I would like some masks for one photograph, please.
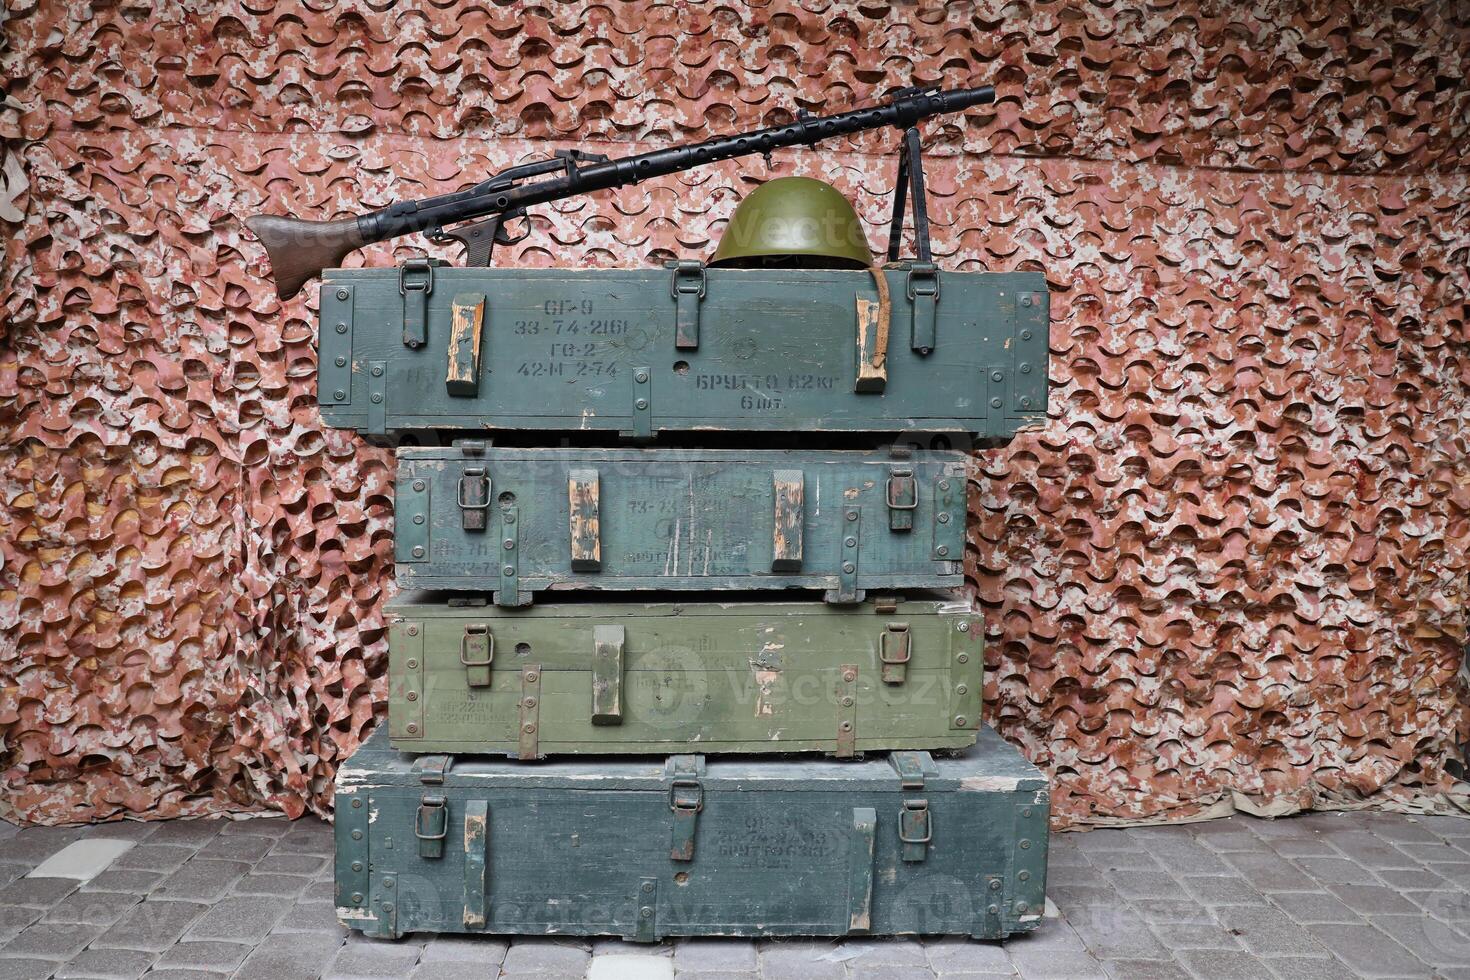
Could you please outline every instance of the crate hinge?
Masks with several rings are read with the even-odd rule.
[[[858,666],[854,664],[843,664],[840,669],[840,681],[837,694],[837,731],[835,756],[839,758],[851,758],[856,755],[857,723],[857,692]]]
[[[637,942],[654,942],[658,938],[657,921],[657,890],[658,878],[649,876],[641,878],[636,904],[637,913],[634,937]]]
[[[652,438],[652,373],[649,367],[634,367],[632,388],[633,402],[631,406],[632,420],[632,435],[635,440],[647,440]]]
[[[321,295],[318,384],[318,403],[325,408],[350,405],[352,392],[352,371],[351,367],[354,287],[347,285],[324,285]]]
[[[834,604],[849,604],[862,601],[864,593],[856,587],[861,537],[861,509],[856,506],[845,506],[842,511],[838,588],[827,592],[824,596],[826,602]]]
[[[484,532],[488,526],[488,512],[491,500],[491,480],[484,466],[465,467],[458,481],[457,499],[462,519],[462,530],[469,532]]]
[[[700,756],[688,755],[670,756],[668,767],[671,774],[671,782],[669,790],[669,805],[672,813],[671,860],[685,862],[694,860],[697,819],[704,806],[703,790],[700,779],[704,759]]]
[[[972,938],[986,940],[997,940],[1005,938],[1002,914],[1007,904],[1003,875],[986,875],[986,889],[980,898],[981,906],[981,913],[978,917]]]
[[[460,643],[460,661],[465,670],[466,684],[471,688],[491,686],[492,663],[494,655],[494,638],[487,623],[465,624]]]
[[[914,512],[917,507],[917,487],[912,466],[892,467],[886,486],[886,500],[889,516],[890,531],[911,531],[914,525]]]
[[[898,829],[903,861],[920,862],[925,860],[929,843],[932,839],[932,821],[927,797],[922,795],[925,785],[926,771],[933,768],[932,759],[927,752],[896,751],[889,754],[889,762],[898,774],[903,795],[899,816]]]
[[[906,283],[906,294],[911,303],[912,313],[912,329],[911,348],[921,355],[929,355],[936,347],[936,321],[940,290],[939,273],[937,267],[931,262],[912,262],[909,268]]]
[[[386,379],[387,373],[386,362],[382,360],[368,361],[368,375],[369,404],[367,410],[367,434],[382,435],[387,432]]]
[[[881,677],[884,684],[897,685],[905,683],[908,665],[912,654],[912,635],[908,622],[888,622],[880,636],[880,659],[882,666]]]
[[[933,532],[933,560],[959,562],[963,557],[966,510],[966,483],[963,475],[945,475],[936,480]]]
[[[541,665],[524,665],[521,674],[521,698],[519,702],[519,717],[518,758],[523,760],[540,758],[539,743],[539,716],[542,669]]]
[[[509,504],[502,509],[502,543],[499,556],[501,564],[500,586],[494,597],[496,604],[502,607],[514,607],[527,604],[522,598],[519,587],[518,567],[519,563],[519,535],[518,504]]]
[[[419,471],[413,461],[405,460],[400,463],[393,508],[395,525],[394,539],[395,559],[398,563],[414,563],[428,560],[430,537],[429,517],[431,512],[431,499],[433,488],[428,477]]]
[[[681,350],[697,349],[699,345],[700,319],[700,305],[707,292],[707,277],[702,263],[696,260],[680,260],[669,264],[672,270],[671,293],[676,302],[675,347]]]
[[[417,256],[405,260],[398,268],[398,286],[403,305],[403,344],[412,349],[421,348],[426,342],[427,300],[433,289],[434,281],[434,268],[438,261],[422,256]]]
[[[625,627],[615,624],[594,625],[594,649],[592,659],[592,692],[591,723],[597,726],[619,725],[623,722],[622,705],[622,685],[624,666]]]

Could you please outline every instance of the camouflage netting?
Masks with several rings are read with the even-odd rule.
[[[1470,544],[1470,89],[1470,10],[1465,4],[984,2],[979,4],[568,3],[382,10],[378,4],[20,3],[5,22],[0,217],[6,233],[0,356],[0,716],[4,817],[55,822],[269,807],[293,814],[330,809],[330,775],[384,710],[382,600],[391,593],[391,457],[343,432],[324,431],[314,405],[313,291],[280,305],[240,217],[262,210],[322,218],[467,185],[489,171],[584,140],[613,155],[787,120],[790,110],[840,111],[915,81],[998,85],[996,106],[927,127],[936,253],[947,270],[1044,269],[1053,287],[1052,424],[976,459],[969,571],[987,612],[990,720],[1055,775],[1059,822],[1194,816],[1231,802],[1273,811],[1364,802],[1433,805],[1452,790],[1445,767],[1470,724],[1460,669]],[[546,208],[502,264],[630,266],[707,253],[740,195],[768,174],[757,158]],[[779,152],[772,172],[825,176],[850,194],[879,241],[893,179],[894,134],[875,134],[810,152]],[[386,264],[395,253],[383,245],[352,260]]]

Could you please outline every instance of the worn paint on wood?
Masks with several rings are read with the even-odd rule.
[[[874,601],[851,607],[809,602],[542,603],[523,609],[451,606],[436,597],[389,606],[393,640],[413,655],[390,651],[390,718],[412,711],[423,727],[411,738],[395,723],[393,744],[413,752],[478,752],[534,758],[541,755],[668,752],[692,747],[704,752],[823,752],[842,755],[899,748],[961,748],[972,743],[978,729],[983,673],[982,619],[967,603],[950,600]],[[485,627],[496,652],[485,687],[461,658],[466,630]],[[903,676],[884,681],[885,638],[902,627],[909,657]],[[415,638],[405,635],[408,622],[421,631]]]
[[[878,297],[876,302],[860,294],[856,298],[856,321],[857,373],[854,390],[861,392],[880,392],[884,390],[887,379],[886,361],[888,348],[892,310],[887,278],[879,268],[870,270]]]
[[[678,348],[669,270],[559,270],[438,267],[426,311],[428,336],[448,333],[455,291],[472,291],[495,297],[485,308],[483,376],[477,395],[450,395],[426,373],[433,345],[415,348],[402,344],[402,307],[394,268],[330,270],[321,291],[321,360],[333,364],[339,356],[356,366],[349,376],[317,390],[327,424],[375,433],[447,428],[612,431],[634,439],[664,432],[710,431],[947,432],[1006,439],[1026,425],[1045,421],[1048,366],[1048,292],[1040,273],[945,273],[936,316],[936,348],[926,356],[905,345],[891,345],[881,363],[888,377],[881,393],[854,391],[854,296],[872,290],[868,271],[709,269],[697,348]],[[890,296],[889,329],[912,318],[905,269],[891,268],[880,272]],[[371,392],[363,368],[381,361],[385,368],[383,391]],[[876,368],[882,302],[872,321],[870,363]],[[1015,299],[1023,292],[1043,300],[1023,307]]]
[[[490,592],[508,606],[542,590],[627,590],[838,589],[850,585],[859,600],[865,590],[955,587],[961,583],[964,524],[964,453],[949,451],[882,452],[870,451],[515,449],[479,446],[400,449],[395,503],[397,578],[402,587]],[[458,489],[466,466],[485,471],[496,494],[486,533],[466,533]],[[896,531],[889,512],[908,502],[889,497],[890,476],[912,474],[916,486],[913,511],[902,511],[926,533]],[[843,507],[871,514],[867,519],[847,521]],[[513,570],[516,589],[504,590],[507,567]]]
[[[476,397],[479,388],[481,335],[486,299],[484,293],[462,293],[455,295],[451,303],[446,383],[447,394],[456,397]]]
[[[340,815],[336,829],[337,907],[344,926],[386,938],[416,931],[615,936],[650,941],[670,936],[761,936],[877,934],[957,934],[993,939],[1037,928],[1044,906],[1049,796],[1045,777],[987,727],[976,744],[954,758],[925,759],[920,786],[903,782],[886,759],[841,763],[788,759],[757,761],[729,758],[567,760],[533,765],[456,755],[441,785],[423,786],[408,757],[391,751],[379,733],[338,772]],[[449,831],[441,857],[423,859],[413,846],[414,820],[426,791],[446,797]],[[466,859],[462,823],[487,813],[485,923],[467,914],[464,881],[481,881],[477,850]],[[932,833],[923,862],[902,861],[899,818],[915,798],[925,801]],[[370,820],[345,804],[348,799],[366,802]]]

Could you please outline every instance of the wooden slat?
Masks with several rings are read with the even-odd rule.
[[[446,379],[446,388],[449,395],[460,397],[474,397],[478,396],[481,336],[486,296],[482,293],[459,293],[454,296],[451,308],[451,329],[448,346],[448,365]]]
[[[804,474],[802,470],[790,469],[774,470],[773,479],[773,492],[774,510],[772,571],[794,571],[801,569],[803,554],[804,517]]]
[[[593,469],[571,469],[568,474],[568,483],[571,566],[574,571],[597,571],[601,566],[600,485],[598,470]]]

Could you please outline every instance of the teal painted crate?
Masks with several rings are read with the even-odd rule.
[[[963,433],[989,440],[1010,438],[1020,427],[1044,421],[1047,404],[1049,300],[1041,273],[939,273],[936,280],[915,281],[904,267],[884,273],[892,301],[884,381],[858,392],[859,311],[878,302],[872,277],[864,271],[703,269],[623,270],[513,269],[434,267],[427,272],[388,268],[327,271],[321,288],[318,399],[327,425],[376,434],[442,429],[612,432],[635,440],[679,432]],[[864,361],[872,361],[876,334],[864,328]],[[937,289],[937,303],[923,299]]]
[[[600,759],[524,764],[473,757],[409,756],[392,752],[380,730],[339,770],[336,783],[336,906],[342,924],[372,936],[395,937],[411,932],[544,935],[612,935],[645,942],[672,936],[808,936],[954,934],[993,939],[1038,928],[1044,908],[1049,797],[1045,777],[991,730],[983,727],[978,744],[958,757],[936,759],[923,752],[901,752],[861,762],[744,760],[681,755],[649,762]]]
[[[400,587],[490,592],[501,606],[525,605],[538,590],[634,590],[822,589],[832,602],[857,602],[870,590],[959,587],[962,583],[967,456],[957,451],[839,451],[505,448],[469,441],[452,448],[400,448],[395,493],[395,553]]]

